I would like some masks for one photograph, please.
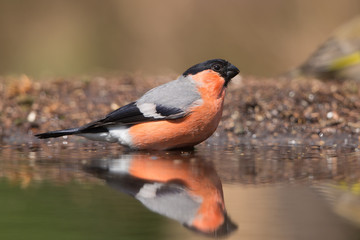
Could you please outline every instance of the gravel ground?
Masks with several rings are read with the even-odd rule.
[[[265,79],[248,76],[235,78],[228,88],[222,121],[217,131],[206,143],[220,145],[259,144],[264,145],[294,145],[305,144],[323,146],[330,146],[359,148],[360,124],[360,82],[353,81],[333,82],[301,78],[297,79],[275,78]],[[135,75],[127,75],[92,77],[57,78],[43,80],[31,79],[24,75],[17,77],[0,77],[0,143],[5,144],[27,144],[40,142],[32,134],[46,131],[77,126],[103,116],[110,111],[136,99],[149,89],[153,87],[176,78],[176,76],[146,77]],[[75,137],[67,141],[83,141]]]

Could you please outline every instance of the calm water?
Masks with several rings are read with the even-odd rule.
[[[56,142],[50,145],[30,146],[0,146],[0,239],[77,239],[207,239],[218,236],[229,239],[360,239],[360,151],[355,148],[333,148],[314,146],[258,146],[248,145],[233,147],[199,146],[194,152],[123,152],[120,147],[112,145],[72,145],[60,142]]]

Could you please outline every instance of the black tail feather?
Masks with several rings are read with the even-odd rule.
[[[52,131],[38,134],[34,135],[40,139],[53,138],[61,137],[61,136],[78,134],[83,133],[97,133],[108,132],[108,129],[102,126],[98,126],[100,127],[96,127],[84,128],[82,127],[67,129]]]
[[[70,128],[72,129],[68,129],[53,131],[38,134],[34,135],[40,139],[53,138],[64,136],[67,135],[71,135],[79,133],[79,128]]]

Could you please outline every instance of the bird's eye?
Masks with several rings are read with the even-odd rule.
[[[212,66],[212,70],[216,71],[220,71],[222,67],[220,64],[215,64]]]

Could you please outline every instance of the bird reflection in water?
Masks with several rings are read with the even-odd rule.
[[[175,152],[167,153],[137,153],[122,155],[118,158],[95,160],[86,166],[86,170],[101,178],[105,179],[107,184],[112,187],[134,197],[152,211],[177,221],[193,231],[202,233],[208,236],[216,237],[225,236],[237,229],[237,225],[232,222],[226,213],[221,182],[216,172],[211,163],[208,163],[201,159],[193,153],[180,154]]]

